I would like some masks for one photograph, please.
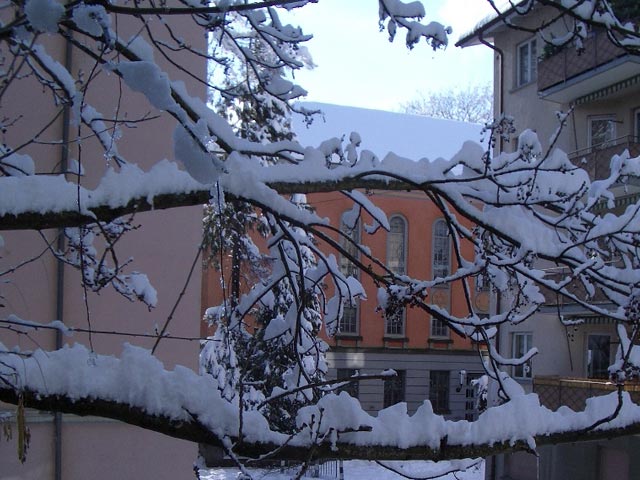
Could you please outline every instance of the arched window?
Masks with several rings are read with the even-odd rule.
[[[450,271],[450,245],[449,232],[446,223],[443,219],[438,219],[433,225],[432,258],[432,262],[433,278],[449,276]]]
[[[449,231],[446,223],[444,219],[437,219],[433,225],[432,248],[431,254],[433,278],[442,278],[450,275],[450,255],[451,249]],[[450,306],[450,289],[449,285],[441,285],[434,288],[431,293],[432,302],[445,310],[449,310]],[[431,318],[431,329],[430,336],[436,338],[446,338],[449,334],[448,326],[444,321],[434,317]]]
[[[387,266],[394,274],[402,275],[406,273],[407,249],[406,232],[407,234],[407,224],[404,218],[398,215],[396,215],[390,218],[390,230],[387,236]]]
[[[395,215],[391,217],[389,222],[390,230],[387,235],[387,266],[394,274],[403,275],[407,273],[407,221],[401,216]],[[405,309],[401,308],[394,314],[385,318],[385,335],[397,336],[404,335],[405,313]]]
[[[340,229],[342,233],[340,243],[343,249],[347,252],[349,256],[345,256],[344,254],[340,255],[340,270],[344,275],[358,277],[358,270],[355,264],[351,261],[349,257],[358,258],[358,251],[356,244],[360,244],[360,222],[357,215],[352,209],[343,213],[341,217]]]
[[[340,239],[341,246],[346,251],[348,255],[340,254],[340,269],[342,274],[349,276],[358,277],[359,270],[349,257],[357,259],[359,252],[355,245],[360,243],[360,222],[355,211],[350,210],[342,213],[341,220],[340,229],[343,234]],[[344,303],[343,314],[338,326],[339,333],[346,334],[358,334],[358,319],[359,315],[358,300],[354,300],[353,304],[348,300]]]

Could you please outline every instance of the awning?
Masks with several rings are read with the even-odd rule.
[[[577,105],[587,103],[606,97],[631,86],[640,84],[640,74],[616,83],[583,96],[575,100],[574,104]]]

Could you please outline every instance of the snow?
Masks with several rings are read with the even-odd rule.
[[[19,177],[0,177],[0,215],[17,214],[26,210],[40,213],[73,210],[77,209],[77,193],[76,186],[68,181],[62,176],[35,176]],[[86,196],[81,192],[81,198]]]
[[[399,0],[383,0],[384,9],[381,13],[381,16],[391,15],[395,17],[408,18],[423,18],[425,15],[425,8],[421,1],[414,1],[409,3],[405,3]]]
[[[134,164],[126,164],[118,172],[109,168],[97,188],[91,191],[79,186],[74,182],[69,182],[62,175],[46,176],[35,175],[24,177],[0,177],[0,215],[15,214],[26,211],[45,213],[45,212],[78,211],[85,214],[90,214],[89,209],[95,206],[104,205],[115,207],[126,206],[132,198],[146,198],[151,204],[156,195],[167,193],[186,193],[203,190],[203,185],[197,182],[185,172],[180,170],[176,164],[163,159],[155,164],[147,173]]]
[[[135,272],[127,276],[125,282],[135,296],[139,298],[147,305],[152,307],[156,306],[158,298],[157,297],[157,292],[150,282],[146,274]]]
[[[176,104],[171,95],[171,88],[167,74],[160,69],[155,63],[148,61],[136,61],[132,62],[120,62],[115,67],[121,74],[126,84],[134,91],[143,93],[154,107],[160,110],[170,110],[174,108]]]
[[[465,460],[454,462],[443,461],[438,463],[413,461],[399,462],[394,461],[384,462],[390,469],[370,461],[352,460],[343,462],[344,478],[350,480],[397,480],[400,476],[391,470],[396,470],[416,478],[434,477],[440,475],[439,480],[484,480],[484,462],[476,460]],[[275,480],[290,480],[296,471],[295,467],[276,468],[276,467],[271,469],[248,469],[254,479]],[[201,480],[237,480],[240,470],[232,468],[213,468],[211,469],[200,469]],[[324,470],[319,470],[319,476],[315,476],[311,471],[301,478],[318,478],[335,479],[340,477],[331,472],[323,474]],[[451,472],[457,469],[461,470],[454,476]],[[339,468],[338,460],[334,464]]]
[[[110,25],[110,18],[103,7],[99,5],[86,5],[82,3],[73,9],[72,19],[73,21],[79,29],[93,36],[99,37],[108,32]]]
[[[175,128],[173,137],[175,158],[181,161],[186,170],[194,179],[203,184],[209,184],[214,182],[218,176],[218,172],[213,162],[213,154],[209,153],[203,151],[200,144],[196,142],[191,133],[186,130],[180,123]],[[196,134],[202,138],[207,135],[207,128],[204,121],[200,121],[193,130]]]
[[[94,398],[123,403],[140,408],[150,414],[166,416],[174,420],[189,420],[196,417],[218,437],[237,435],[238,423],[237,406],[222,399],[212,377],[199,375],[187,368],[178,366],[172,371],[165,370],[161,362],[144,349],[125,344],[121,357],[99,355],[78,344],[50,352],[36,350],[29,358],[8,351],[0,344],[0,374],[14,384],[43,395],[63,394],[74,400]],[[446,436],[448,445],[479,445],[522,440],[532,443],[535,436],[578,430],[588,427],[614,411],[618,405],[618,396],[616,392],[589,400],[584,412],[574,412],[565,407],[554,413],[540,405],[537,394],[526,394],[518,384],[504,374],[503,383],[511,399],[508,403],[488,409],[474,422],[445,420],[442,416],[434,414],[430,403],[426,400],[413,415],[408,415],[405,402],[380,411],[376,418],[363,411],[358,402],[344,392],[339,395],[329,394],[321,398],[318,404],[300,409],[297,419],[302,431],[289,439],[289,445],[310,446],[315,438],[348,428],[367,427],[371,430],[340,434],[340,441],[362,446],[394,446],[400,448],[422,446],[437,449]],[[282,442],[286,436],[270,430],[264,417],[258,411],[249,411],[244,416],[244,438],[249,442]],[[640,421],[640,407],[632,402],[627,392],[623,392],[621,413],[613,420],[598,426],[599,430],[620,428]]]
[[[31,26],[38,31],[50,33],[56,33],[58,30],[58,23],[62,18],[65,12],[64,6],[56,0],[28,0],[25,4],[24,11]]]
[[[12,153],[5,158],[1,160],[2,166],[9,176],[19,176],[34,175],[35,171],[35,165],[32,158],[28,155],[24,154]]]
[[[459,146],[468,140],[480,142],[482,126],[467,123],[385,111],[309,102],[303,102],[299,105],[310,110],[321,110],[324,117],[319,117],[307,128],[298,116],[293,118],[293,128],[296,133],[298,141],[303,145],[317,146],[323,141],[330,138],[349,139],[354,131],[361,142],[360,148],[371,151],[379,158],[385,157],[392,145],[393,152],[399,156],[417,160],[423,158],[434,160],[438,158],[449,159],[458,152]]]

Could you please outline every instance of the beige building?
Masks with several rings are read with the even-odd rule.
[[[494,50],[494,111],[514,117],[516,131],[513,142],[503,142],[496,146],[496,153],[514,151],[518,134],[528,127],[537,132],[543,148],[558,148],[566,152],[573,163],[587,169],[595,180],[606,175],[612,155],[628,150],[632,156],[640,155],[640,58],[613,45],[607,37],[606,31],[591,27],[584,42],[584,51],[579,53],[572,45],[561,48],[549,46],[539,34],[529,33],[554,17],[558,11],[537,6],[525,16],[518,15],[513,8],[506,10],[502,18],[494,17],[483,22],[456,44],[462,47],[484,44]],[[607,368],[613,361],[617,346],[617,337],[613,323],[547,291],[546,302],[534,318],[519,325],[502,325],[498,338],[498,349],[507,356],[520,356],[534,345],[540,352],[529,364],[512,368],[510,374],[528,390],[539,394],[542,404],[552,409],[566,405],[576,410],[583,409],[585,397],[611,392],[611,386],[606,384]],[[550,480],[570,478],[625,480],[640,476],[640,463],[630,449],[637,448],[638,438],[633,436],[614,441],[540,448],[540,459],[526,454],[493,457],[487,464],[487,478],[523,480],[542,478]],[[640,198],[638,185],[628,185],[626,189],[618,186],[615,207],[619,211]],[[547,35],[567,32],[564,20],[553,23],[544,31]],[[560,125],[555,113],[560,111],[569,113],[561,132],[556,135]],[[595,301],[606,308],[608,300],[602,295],[596,295]],[[558,316],[580,322],[574,325],[564,325]],[[506,26],[505,20],[516,27]]]

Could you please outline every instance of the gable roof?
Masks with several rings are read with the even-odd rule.
[[[401,113],[303,101],[302,106],[309,109],[321,109],[325,118],[317,117],[308,129],[297,115],[293,120],[293,129],[296,133],[298,141],[303,145],[316,147],[323,141],[333,137],[344,138],[348,144],[350,133],[356,131],[362,139],[361,149],[371,150],[381,160],[391,151],[398,155],[415,160],[425,158],[432,160],[439,158],[449,159],[458,152],[464,142],[468,140],[480,142],[482,125]]]

